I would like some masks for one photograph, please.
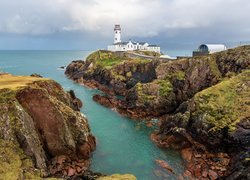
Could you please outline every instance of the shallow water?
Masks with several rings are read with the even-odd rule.
[[[78,97],[83,101],[84,105],[81,111],[87,116],[92,132],[97,137],[97,148],[93,155],[91,170],[98,171],[106,174],[121,173],[132,173],[140,180],[169,179],[176,179],[176,176],[169,174],[156,165],[154,160],[159,159],[167,161],[172,167],[177,174],[183,172],[183,165],[180,156],[177,152],[170,150],[163,150],[154,145],[150,139],[150,134],[152,130],[145,126],[143,122],[139,121],[135,121],[121,116],[117,113],[94,102],[92,99],[93,94],[98,93],[98,91],[89,89],[74,83],[65,77],[64,71],[58,69],[58,67],[68,65],[72,60],[85,58],[90,52],[88,51],[0,51],[0,71],[8,72],[17,75],[29,75],[33,73],[38,73],[45,77],[52,78],[61,84],[66,90],[73,89]],[[164,177],[158,174],[164,173]]]

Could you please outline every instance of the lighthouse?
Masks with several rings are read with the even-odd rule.
[[[151,51],[159,53],[161,53],[160,48],[161,47],[157,45],[153,45],[146,43],[148,42],[143,42],[123,41],[122,43],[121,38],[121,26],[117,24],[116,24],[114,28],[114,40],[113,44],[109,45],[108,44],[107,50],[112,51],[132,51],[136,50],[147,51]]]
[[[115,25],[114,31],[115,33],[114,40],[114,44],[121,42],[121,29],[120,25]]]

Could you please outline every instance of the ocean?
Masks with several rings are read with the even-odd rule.
[[[149,128],[141,121],[136,121],[123,117],[113,110],[103,107],[92,100],[93,94],[100,93],[98,90],[89,89],[77,84],[70,80],[64,75],[64,71],[59,69],[58,67],[67,65],[73,60],[84,59],[92,51],[30,51],[26,50],[22,51],[14,50],[0,51],[0,72],[6,72],[18,75],[29,75],[33,73],[38,73],[44,77],[53,79],[60,83],[65,90],[74,90],[76,94],[83,102],[83,107],[80,111],[87,116],[92,132],[97,139],[97,149],[93,154],[91,170],[110,175],[116,173],[124,174],[125,173],[130,173],[135,175],[140,180],[169,179],[177,179],[177,175],[171,175],[165,170],[159,167],[155,162],[155,160],[165,160],[174,170],[178,174],[182,173],[184,169],[182,160],[178,152],[171,150],[166,150],[158,148],[150,139],[150,135],[153,130]]]

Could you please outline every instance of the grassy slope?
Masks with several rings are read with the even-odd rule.
[[[85,60],[92,61],[95,66],[100,66],[107,69],[110,69],[116,66],[117,65],[122,63],[126,61],[126,62],[137,63],[143,63],[150,62],[150,60],[146,60],[142,58],[133,58],[123,57],[119,56],[113,52],[109,51],[102,51],[98,50],[100,51],[96,51],[88,56]]]
[[[198,110],[195,114],[196,117],[201,115],[205,116],[204,120],[213,127],[211,131],[215,130],[219,130],[227,126],[229,129],[229,131],[234,131],[237,123],[241,120],[245,118],[250,117],[250,70],[246,70],[240,74],[229,79],[223,81],[216,85],[202,91],[196,94],[194,98]]]
[[[27,86],[27,84],[37,81],[45,80],[49,80],[47,79],[42,78],[44,79],[42,79],[37,77],[25,76],[14,76],[10,74],[2,74],[4,75],[0,75],[0,89],[9,89],[14,90],[18,88]]]

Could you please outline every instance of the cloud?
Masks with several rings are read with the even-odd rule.
[[[159,37],[180,40],[179,37],[185,36],[195,39],[197,36],[197,32],[206,39],[212,38],[211,33],[220,34],[225,38],[232,36],[236,39],[246,38],[250,38],[249,32],[250,26],[250,22],[249,18],[250,14],[250,0],[211,0],[207,1],[195,0],[110,0],[24,0],[8,0],[10,1],[0,0],[0,35],[6,33],[30,36],[44,36],[62,33],[72,33],[92,34],[95,36],[103,38],[110,38],[113,34],[112,29],[114,25],[118,23],[122,25],[122,35],[126,38],[132,37],[145,38]]]

